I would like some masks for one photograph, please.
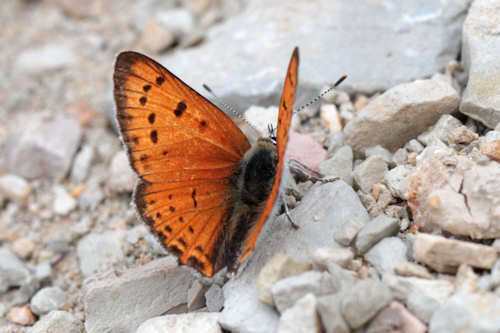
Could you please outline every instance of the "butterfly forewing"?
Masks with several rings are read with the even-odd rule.
[[[207,276],[212,276],[222,227],[230,209],[232,188],[228,178],[238,169],[242,157],[250,146],[245,136],[228,116],[155,61],[136,52],[124,52],[119,55],[116,62],[114,76],[114,92],[117,109],[117,118],[123,140],[127,149],[131,164],[141,180],[136,189],[134,199],[139,213],[144,221],[170,251],[178,256],[181,263],[188,264]]]
[[[285,165],[285,153],[288,140],[290,126],[293,113],[293,106],[295,99],[297,83],[298,83],[298,73],[299,55],[298,48],[295,48],[290,61],[284,83],[279,109],[276,142],[276,146],[278,157],[278,162],[275,179],[269,196],[262,211],[251,232],[250,232],[243,245],[242,254],[239,260],[240,264],[253,252],[257,239],[262,228],[269,217],[278,198]]]

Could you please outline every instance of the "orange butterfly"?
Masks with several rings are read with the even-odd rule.
[[[131,165],[140,178],[133,195],[137,212],[169,252],[175,254],[181,263],[189,265],[209,277],[227,266],[229,272],[236,272],[238,267],[252,252],[262,227],[269,217],[278,198],[285,164],[284,158],[292,115],[298,76],[299,51],[295,48],[289,64],[279,108],[279,114],[276,138],[261,138],[251,147],[246,137],[226,114],[154,60],[136,52],[123,52],[117,56],[114,74],[114,95],[117,108],[116,115],[123,142],[126,147]]]

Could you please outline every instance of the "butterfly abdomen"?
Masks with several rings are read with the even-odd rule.
[[[241,252],[241,246],[258,219],[270,194],[275,179],[278,160],[275,144],[269,138],[260,138],[254,146],[248,150],[241,161],[239,170],[232,176],[232,182],[236,189],[232,213],[227,222],[224,234],[225,241],[224,248],[224,265],[227,265],[229,271],[234,271],[237,267],[237,260]]]

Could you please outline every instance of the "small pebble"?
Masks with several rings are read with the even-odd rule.
[[[67,298],[67,293],[57,287],[47,287],[40,290],[32,297],[30,305],[31,309],[35,314],[40,315],[45,314],[51,311],[61,309],[62,305],[66,302]]]
[[[0,193],[6,198],[10,200],[15,201],[19,203],[25,203],[27,199],[32,192],[32,186],[23,178],[16,175],[11,174],[7,174],[0,177]]]
[[[25,326],[30,326],[34,324],[36,319],[34,315],[30,310],[28,306],[24,306],[22,307],[14,307],[9,310],[7,314],[7,320],[13,323]]]
[[[64,187],[60,186],[54,186],[54,193],[53,212],[58,215],[66,215],[76,208],[77,201],[68,193]]]
[[[30,239],[26,238],[19,238],[13,242],[11,246],[12,251],[19,257],[24,259],[28,259],[32,254],[35,246],[33,242]]]

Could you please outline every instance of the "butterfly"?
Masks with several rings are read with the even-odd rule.
[[[132,198],[139,216],[169,252],[177,256],[181,264],[190,266],[209,278],[223,268],[228,266],[228,272],[237,272],[239,266],[253,251],[261,229],[270,216],[278,200],[285,166],[285,156],[298,80],[299,51],[296,46],[291,57],[284,83],[280,104],[276,136],[260,137],[252,147],[246,137],[230,117],[157,62],[142,54],[130,51],[122,52],[117,56],[113,78],[117,123],[131,166],[139,178]]]

